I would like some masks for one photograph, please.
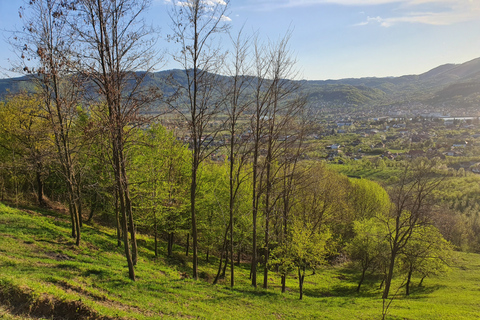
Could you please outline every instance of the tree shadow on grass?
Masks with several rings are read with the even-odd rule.
[[[407,297],[410,299],[420,299],[427,298],[427,296],[439,290],[447,288],[447,286],[443,285],[422,285],[421,287],[417,286],[412,286],[410,289],[410,295]]]

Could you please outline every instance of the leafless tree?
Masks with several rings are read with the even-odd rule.
[[[228,30],[225,14],[229,1],[214,1],[192,0],[179,1],[175,0],[172,5],[171,16],[173,34],[168,38],[178,44],[180,48],[173,58],[182,66],[186,80],[183,83],[174,78],[172,82],[178,89],[170,104],[173,108],[183,116],[188,125],[190,146],[192,150],[192,168],[190,194],[191,230],[193,241],[193,278],[198,279],[198,242],[196,208],[197,174],[200,164],[213,152],[211,146],[219,131],[211,127],[220,127],[217,117],[221,109],[223,97],[219,89],[222,78],[219,74],[225,55],[224,51],[214,44],[215,36]]]
[[[248,123],[242,123],[241,120],[246,119],[246,113],[252,105],[253,101],[249,96],[249,92],[253,78],[249,75],[251,71],[251,63],[249,59],[249,51],[250,47],[248,38],[244,38],[241,30],[236,37],[231,37],[233,48],[228,60],[226,74],[229,78],[223,87],[227,98],[225,102],[226,108],[227,119],[225,123],[225,131],[228,132],[228,142],[226,145],[228,154],[229,166],[229,222],[225,233],[219,268],[214,283],[218,280],[223,260],[224,251],[228,247],[230,263],[230,283],[233,288],[234,284],[234,233],[235,221],[234,217],[237,205],[239,191],[242,184],[246,181],[249,176],[244,167],[248,162],[251,145],[247,131],[248,129]],[[227,247],[227,235],[231,236]],[[228,260],[229,259],[225,259],[225,264]]]
[[[75,154],[78,150],[79,144],[75,142],[72,133],[73,121],[77,114],[76,109],[80,99],[82,79],[71,72],[72,68],[71,54],[72,44],[72,39],[68,33],[65,19],[68,15],[69,7],[64,1],[54,0],[39,0],[26,3],[24,7],[20,7],[20,15],[24,21],[24,27],[22,31],[16,32],[11,43],[21,52],[22,66],[23,71],[30,75],[39,90],[43,105],[48,115],[48,119],[53,130],[58,157],[67,186],[70,212],[72,224],[72,237],[76,238],[76,244],[80,245],[82,216],[79,184],[77,180]]]
[[[78,42],[75,52],[77,63],[76,67],[79,72],[92,83],[95,94],[89,102],[102,106],[105,111],[104,123],[110,134],[113,169],[121,218],[124,246],[129,269],[129,277],[135,281],[134,266],[137,262],[138,253],[135,233],[135,229],[127,170],[128,161],[127,152],[128,143],[132,129],[145,123],[148,119],[142,115],[141,110],[151,105],[159,96],[156,90],[140,86],[157,61],[154,45],[156,40],[154,31],[146,25],[140,16],[150,4],[150,0],[119,0],[115,1],[103,0],[77,0],[70,3],[75,13],[69,21],[72,35]],[[131,251],[128,239],[128,230],[131,236]]]
[[[291,32],[287,32],[285,36],[276,43],[270,43],[262,48],[256,40],[255,49],[255,88],[254,92],[255,100],[254,111],[251,118],[251,129],[253,137],[253,187],[252,202],[253,212],[252,285],[256,286],[257,245],[256,241],[258,208],[261,198],[263,202],[265,229],[264,245],[265,265],[268,265],[270,234],[270,220],[273,209],[280,198],[279,194],[274,194],[274,186],[281,171],[282,163],[278,162],[285,150],[281,140],[288,138],[281,136],[303,109],[305,105],[305,100],[299,93],[299,82],[294,81],[299,74],[295,68],[296,63],[288,46]],[[268,268],[265,267],[263,288],[268,288]]]

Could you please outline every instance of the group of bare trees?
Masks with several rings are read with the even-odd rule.
[[[81,105],[89,109],[97,108],[103,125],[103,130],[109,133],[110,140],[110,160],[114,174],[115,189],[122,219],[120,219],[129,269],[130,279],[135,280],[134,267],[137,261],[137,250],[134,221],[127,174],[126,147],[130,130],[145,121],[139,112],[141,108],[158,98],[156,91],[146,89],[141,85],[145,76],[156,62],[153,47],[155,39],[151,37],[151,30],[139,20],[139,16],[147,7],[150,2],[125,0],[115,1],[100,1],[88,0],[82,1],[36,0],[25,4],[21,11],[21,15],[24,20],[24,28],[16,33],[12,41],[20,49],[22,69],[30,74],[40,89],[40,94],[54,133],[58,159],[61,165],[68,192],[68,205],[72,220],[72,236],[76,237],[76,245],[80,244],[82,213],[76,158],[78,151],[82,146],[82,141],[76,141],[72,134],[74,119],[78,115],[77,110]],[[128,230],[131,236],[131,250],[128,239]]]
[[[131,280],[135,279],[134,266],[137,261],[137,250],[134,219],[129,185],[127,152],[132,130],[149,120],[142,116],[141,109],[162,98],[157,88],[145,88],[143,81],[158,61],[155,49],[156,40],[154,30],[146,26],[141,17],[150,1],[116,0],[37,0],[26,3],[20,10],[25,28],[15,33],[11,43],[18,49],[20,60],[19,67],[30,75],[40,89],[42,104],[55,137],[56,156],[61,166],[68,197],[68,206],[72,222],[72,235],[80,245],[82,220],[81,171],[78,155],[88,142],[80,135],[72,134],[79,107],[95,115],[103,126],[89,129],[92,135],[101,134],[108,136],[108,160],[113,170],[115,202],[121,216],[117,220],[117,229],[121,230]],[[172,78],[175,93],[163,99],[166,105],[183,116],[188,125],[189,143],[192,153],[190,196],[191,230],[193,241],[193,277],[198,278],[198,241],[196,205],[199,166],[216,150],[211,146],[222,129],[229,133],[228,155],[230,162],[230,180],[229,221],[225,235],[225,251],[230,254],[232,287],[234,283],[233,268],[233,241],[236,199],[239,186],[247,179],[244,167],[251,161],[253,178],[252,208],[253,238],[252,284],[256,285],[257,245],[256,241],[258,213],[261,200],[265,227],[265,265],[268,261],[269,221],[279,196],[272,191],[287,158],[287,144],[297,139],[287,128],[293,128],[296,117],[301,114],[305,101],[295,96],[299,85],[290,80],[296,77],[294,60],[288,48],[289,34],[277,43],[260,44],[256,39],[251,47],[251,38],[231,37],[234,50],[230,55],[216,43],[220,36],[226,36],[228,29],[226,14],[229,2],[190,0],[183,2],[173,2],[171,9],[172,33],[168,38],[179,45],[179,50],[171,56],[183,67],[187,81],[182,83]]]

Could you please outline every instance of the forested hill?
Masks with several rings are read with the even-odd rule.
[[[429,104],[474,105],[480,101],[480,57],[471,61],[461,64],[446,64],[419,75],[408,75],[399,77],[369,78],[357,78],[334,80],[302,80],[302,89],[307,96],[310,104],[314,106],[319,105],[380,105],[416,101]],[[173,89],[168,80],[171,76],[178,82],[185,84],[186,78],[183,70],[172,70],[162,71],[149,75],[143,85],[148,86],[158,86],[167,94],[172,93]],[[22,90],[33,91],[33,86],[26,76],[21,78],[0,79],[0,93],[10,92],[14,93]]]

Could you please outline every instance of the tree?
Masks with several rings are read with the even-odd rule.
[[[229,174],[228,178],[229,182],[229,212],[230,256],[231,286],[234,287],[234,261],[233,257],[234,247],[234,214],[239,196],[239,192],[242,185],[248,178],[248,174],[244,169],[248,159],[250,148],[250,140],[243,137],[247,130],[247,125],[242,125],[240,121],[245,116],[253,101],[247,97],[250,86],[252,81],[252,77],[248,76],[251,71],[251,66],[248,61],[249,45],[249,39],[243,39],[240,31],[236,39],[232,39],[234,50],[229,67],[228,73],[232,79],[227,84],[227,95],[226,108],[228,117],[225,126],[226,130],[229,135],[229,143],[227,144],[229,165]]]
[[[45,167],[51,160],[52,149],[49,124],[45,113],[37,96],[24,93],[7,97],[6,101],[0,103],[0,147],[10,154],[16,155],[14,167],[23,162],[26,164],[25,172],[35,172],[38,205],[42,206],[45,205],[44,194],[44,180],[46,173]],[[9,163],[5,161],[4,164]]]
[[[270,264],[279,265],[281,273],[285,274],[292,269],[297,269],[299,285],[299,299],[303,299],[303,287],[305,276],[306,268],[313,268],[324,262],[325,258],[329,252],[329,248],[328,244],[331,238],[329,230],[325,228],[320,229],[313,225],[306,216],[297,215],[293,218],[289,228],[288,239],[272,251],[272,259]]]
[[[20,13],[24,21],[24,30],[20,32],[14,37],[14,47],[20,52],[22,70],[29,74],[37,87],[49,120],[54,136],[54,140],[58,159],[61,166],[68,192],[69,209],[72,222],[72,237],[76,238],[76,245],[80,245],[81,233],[80,229],[82,222],[82,210],[80,196],[80,188],[77,177],[74,155],[78,151],[79,145],[72,137],[72,128],[78,105],[80,99],[81,77],[72,73],[72,48],[74,40],[68,30],[67,17],[71,8],[68,2],[57,0],[40,0],[29,2],[26,8],[21,8]],[[38,65],[29,65],[38,61]]]
[[[452,259],[452,254],[453,250],[451,245],[447,242],[435,227],[428,225],[417,228],[413,233],[410,240],[403,249],[400,256],[400,263],[402,271],[406,274],[405,288],[407,297],[410,293],[411,283],[411,279],[414,272],[419,273],[421,277],[419,286],[423,284],[424,278],[430,275],[439,274],[448,270],[448,265]]]
[[[189,171],[190,155],[186,147],[174,137],[173,133],[169,131],[159,124],[155,124],[147,130],[138,133],[139,144],[132,149],[132,162],[131,172],[132,178],[132,197],[135,202],[139,220],[138,227],[154,235],[155,255],[158,256],[158,244],[159,232],[164,232],[168,234],[167,256],[171,256],[173,243],[174,233],[185,226],[186,218],[184,214],[187,203],[187,184],[189,177]]]
[[[286,133],[291,126],[292,121],[301,113],[305,104],[305,98],[298,94],[299,82],[292,81],[298,76],[295,67],[295,61],[288,47],[290,32],[277,42],[262,47],[256,39],[255,44],[254,70],[255,80],[253,85],[254,89],[254,103],[252,115],[250,120],[252,136],[253,177],[252,184],[252,219],[253,223],[252,264],[252,285],[257,286],[256,274],[257,260],[257,218],[261,201],[262,203],[265,228],[264,237],[265,265],[268,264],[270,240],[270,221],[273,210],[281,194],[274,194],[274,187],[283,164],[279,161],[284,153],[284,146],[281,135]],[[264,270],[263,288],[268,288],[268,270],[267,266]],[[261,150],[265,150],[263,156]]]
[[[125,252],[129,269],[129,278],[135,280],[134,266],[137,262],[138,255],[136,242],[135,229],[127,170],[128,160],[126,154],[129,139],[132,129],[144,123],[148,120],[139,112],[159,98],[158,92],[152,88],[140,86],[157,61],[153,46],[155,39],[152,35],[152,30],[145,25],[139,18],[141,13],[146,10],[150,2],[146,0],[139,1],[129,0],[108,1],[104,0],[81,0],[72,2],[72,9],[76,13],[69,22],[72,33],[78,42],[78,46],[75,53],[78,59],[76,67],[81,74],[90,80],[94,84],[99,95],[93,98],[96,105],[100,101],[104,108],[104,124],[110,134],[113,169],[122,221],[122,228]],[[132,247],[130,251],[128,237],[130,231]]]
[[[173,58],[181,65],[185,72],[186,83],[174,82],[178,89],[169,104],[183,116],[188,125],[190,145],[192,152],[192,168],[190,193],[191,227],[193,242],[193,278],[198,279],[198,243],[196,206],[197,174],[201,163],[213,152],[211,146],[219,131],[208,129],[216,123],[216,118],[220,110],[222,93],[217,91],[222,78],[217,74],[221,69],[224,55],[221,49],[212,46],[215,35],[226,31],[228,26],[225,22],[229,20],[225,15],[229,1],[213,1],[191,0],[182,1],[174,0],[171,13],[173,35],[169,38],[180,46],[179,52]]]
[[[383,269],[383,263],[388,252],[388,245],[385,232],[384,225],[379,222],[377,218],[373,217],[373,218],[356,221],[354,223],[354,229],[355,235],[351,241],[347,245],[345,249],[352,261],[360,267],[361,271],[361,276],[357,288],[358,293],[365,279],[366,273],[369,270],[376,271],[374,270]]]
[[[374,217],[378,214],[382,215],[390,209],[390,199],[385,189],[375,182],[365,179],[351,179],[350,181],[351,187],[348,196],[351,202],[352,207],[355,212],[355,218],[358,220],[368,219]]]
[[[399,183],[392,188],[389,193],[392,203],[392,208],[387,216],[383,221],[388,231],[387,239],[390,247],[389,254],[389,260],[383,295],[384,300],[388,299],[392,280],[397,258],[403,249],[407,246],[415,231],[419,228],[429,223],[432,210],[433,199],[432,194],[442,181],[442,178],[434,173],[435,162],[419,158],[407,165],[401,175]]]

